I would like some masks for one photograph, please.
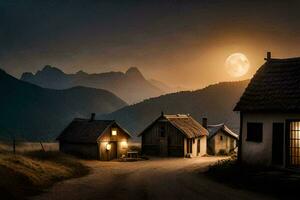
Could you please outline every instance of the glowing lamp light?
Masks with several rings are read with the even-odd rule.
[[[126,149],[128,148],[128,144],[127,141],[123,141],[122,143],[121,141],[121,148]]]
[[[117,130],[112,130],[112,135],[115,136],[117,135]]]
[[[111,150],[111,144],[106,144],[106,150],[109,150],[107,151]]]

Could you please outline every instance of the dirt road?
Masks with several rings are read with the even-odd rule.
[[[246,191],[235,189],[221,184],[210,179],[200,172],[206,171],[209,165],[221,158],[213,157],[204,157],[200,158],[186,159],[181,158],[171,159],[151,159],[147,161],[133,162],[111,162],[89,161],[83,161],[92,168],[92,173],[84,177],[65,181],[57,184],[44,194],[33,198],[37,200],[59,199],[60,200],[77,200],[102,199],[106,200],[117,199],[165,199],[220,199],[224,200],[231,199],[236,199],[240,200],[247,199],[270,199],[265,196]]]

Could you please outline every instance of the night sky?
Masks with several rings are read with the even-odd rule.
[[[68,73],[74,73],[81,70],[91,73],[96,73],[108,71],[124,71],[131,66],[137,66],[147,78],[151,78],[163,81],[169,85],[180,86],[191,89],[201,88],[209,84],[222,81],[247,79],[252,77],[257,68],[263,63],[266,51],[272,51],[273,57],[287,57],[300,56],[300,1],[271,1],[253,0],[249,1],[227,0],[202,0],[194,1],[190,0],[180,1],[170,0],[150,1],[136,0],[105,1],[21,0],[0,0],[0,67],[18,78],[25,71],[35,72],[47,64],[56,66]],[[246,75],[238,78],[230,77],[225,70],[224,63],[227,57],[234,52],[244,53],[250,61],[251,69]]]

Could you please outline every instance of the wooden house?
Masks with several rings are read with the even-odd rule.
[[[208,147],[208,151],[209,153],[214,155],[221,154],[227,154],[236,150],[237,148],[238,135],[231,130],[223,123],[222,124],[214,125],[208,125],[207,129],[209,133],[207,143]]]
[[[71,154],[78,155],[85,158],[102,160],[106,161],[118,158],[126,154],[128,147],[128,139],[131,137],[129,133],[113,120],[94,120],[95,115],[93,113],[90,119],[81,119],[77,118],[72,121],[67,127],[59,136],[57,139],[59,142],[59,148],[62,152]]]
[[[186,156],[193,157],[205,155],[207,146],[206,142],[208,133],[208,131],[200,124],[189,115],[178,114],[176,115],[166,115],[162,113],[157,119],[146,128],[143,132],[138,135],[142,137],[142,153],[146,155],[161,156],[175,156],[182,157]]]
[[[239,152],[238,157],[241,162],[251,164],[256,164],[269,166],[271,165],[281,167],[300,168],[300,58],[295,58],[279,59],[271,58],[271,53],[268,51],[266,61],[258,70],[252,79],[236,106],[234,110],[240,112],[240,133]]]

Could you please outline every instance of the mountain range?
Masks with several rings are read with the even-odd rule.
[[[50,139],[54,139],[74,117],[89,117],[92,112],[99,114],[109,113],[127,105],[125,102],[111,92],[101,89],[88,88],[80,86],[62,90],[46,89],[17,79],[8,74],[4,71],[0,69],[0,92],[1,96],[0,101],[0,138],[8,139],[14,137],[29,140]]]
[[[117,120],[122,126],[131,132],[135,136],[143,130],[148,125],[153,121],[163,112],[166,114],[189,114],[201,123],[203,117],[207,117],[209,124],[227,123],[225,124],[234,131],[238,133],[239,127],[239,114],[232,111],[249,82],[249,80],[244,81],[233,82],[224,82],[208,86],[206,88],[194,91],[186,91],[164,95],[159,97],[149,99],[134,105],[124,107],[110,114],[101,116],[101,118]]]
[[[85,72],[81,71],[74,74],[67,74],[58,68],[47,65],[43,69],[38,71],[34,74],[30,72],[26,72],[21,76],[21,80],[46,88],[57,89],[65,89],[76,86],[82,86],[95,88],[108,90],[115,94],[122,99],[130,104],[138,102],[151,97],[155,97],[167,93],[169,88],[165,85],[161,84],[156,86],[151,83],[150,81],[146,80],[138,68],[134,67],[129,68],[125,73],[121,72],[110,72],[94,74],[89,74]]]

